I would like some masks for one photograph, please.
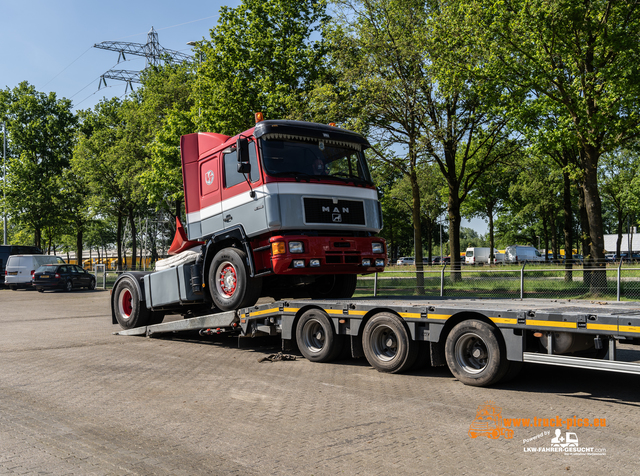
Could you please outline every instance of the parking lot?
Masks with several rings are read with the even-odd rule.
[[[120,328],[111,324],[108,291],[45,292],[1,290],[0,295],[0,474],[107,475],[304,474],[308,475],[461,474],[475,475],[548,474],[638,474],[637,453],[640,443],[640,376],[528,365],[516,380],[493,388],[470,388],[456,381],[446,368],[427,369],[400,375],[382,374],[369,367],[365,360],[346,360],[330,364],[313,364],[299,356],[296,361],[262,362],[258,360],[279,350],[279,340],[184,336],[156,339],[112,335]],[[511,430],[489,439],[485,434],[471,438],[469,428],[478,426],[475,410],[486,403],[494,418],[501,411],[500,427]],[[576,441],[576,450],[564,448],[568,441]]]

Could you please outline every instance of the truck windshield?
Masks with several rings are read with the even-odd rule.
[[[327,178],[371,184],[371,180],[363,152],[342,144],[337,144],[319,140],[299,141],[270,139],[260,141],[263,164],[266,174],[273,176],[290,176],[298,178],[323,180]]]

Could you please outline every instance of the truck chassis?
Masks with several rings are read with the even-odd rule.
[[[364,356],[373,367],[382,372],[397,373],[408,370],[416,364],[438,366],[447,365],[456,378],[467,385],[486,386],[515,377],[524,362],[635,374],[640,374],[640,363],[619,360],[619,343],[635,345],[640,337],[640,302],[598,302],[522,300],[410,299],[352,299],[339,301],[283,300],[233,311],[213,313],[166,323],[149,325],[120,331],[118,335],[152,336],[189,330],[204,333],[232,333],[242,337],[262,335],[280,335],[285,351],[296,345],[304,357],[313,362],[329,362],[349,352],[355,358]]]

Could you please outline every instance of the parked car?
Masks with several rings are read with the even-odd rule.
[[[450,258],[451,257],[447,256],[442,257],[442,261],[440,256],[433,257],[432,264],[438,265],[439,264],[449,264],[450,262]]]
[[[34,275],[34,285],[39,292],[42,292],[49,289],[61,289],[65,291],[70,291],[75,288],[80,288],[95,289],[96,283],[96,277],[79,266],[71,264],[46,264],[38,268]]]
[[[32,286],[33,276],[36,270],[41,266],[48,263],[64,263],[63,259],[57,256],[37,254],[27,254],[25,255],[11,255],[8,259],[5,270],[5,285],[14,290],[22,287],[27,288]]]
[[[397,263],[395,263],[399,266],[406,265],[414,265],[415,263],[415,258],[413,257],[400,257],[397,261]]]
[[[505,263],[509,263],[534,262],[544,262],[544,257],[534,246],[512,245],[505,248]]]
[[[11,245],[0,245],[0,284],[4,282],[5,276],[5,270],[6,266],[9,256],[13,255],[24,254],[43,254],[43,252],[40,248],[33,246]]]

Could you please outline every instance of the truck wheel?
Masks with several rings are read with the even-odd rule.
[[[251,306],[257,302],[261,292],[262,282],[261,278],[250,278],[246,264],[246,252],[233,248],[226,248],[219,251],[214,257],[209,268],[208,279],[209,291],[214,304],[222,311],[234,310]]]
[[[490,324],[477,320],[467,320],[456,325],[448,335],[445,345],[445,354],[448,367],[457,379],[466,385],[477,386],[486,386],[499,382],[509,369],[509,363],[506,359],[506,353],[497,329]]]
[[[150,312],[148,325],[150,325],[159,324],[163,322],[165,315],[165,313],[161,311],[152,311],[154,312]]]
[[[416,360],[418,353],[418,348],[411,339],[403,322],[396,314],[382,312],[373,316],[366,324],[363,333],[363,348],[365,356],[369,363],[380,372],[398,373],[408,369]]]
[[[129,329],[148,325],[149,321],[149,312],[145,305],[140,299],[136,286],[128,279],[124,279],[119,281],[114,291],[113,296],[114,302],[112,307],[114,310],[117,321],[123,329]]]
[[[312,309],[305,312],[301,317],[296,328],[296,339],[298,347],[303,356],[310,361],[315,362],[329,362],[336,359],[341,353],[344,346],[344,336],[334,333],[330,319],[326,313],[317,309]]]
[[[352,297],[355,291],[357,282],[357,275],[328,275],[319,277],[308,289],[309,296],[313,299],[347,299]]]

